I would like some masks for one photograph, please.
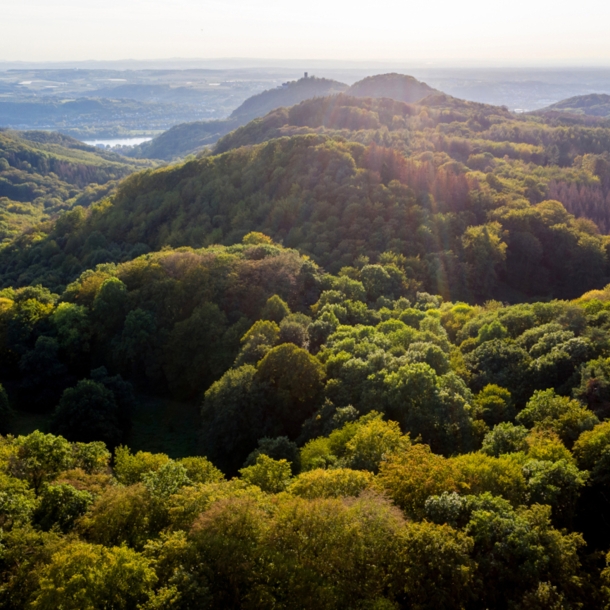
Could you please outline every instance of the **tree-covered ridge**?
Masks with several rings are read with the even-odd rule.
[[[85,206],[110,194],[116,187],[118,181],[134,171],[150,165],[147,161],[130,161],[116,154],[97,149],[57,133],[35,132],[20,132],[0,130],[0,236],[5,242],[30,226],[54,216],[76,205]]]
[[[207,146],[212,146],[222,137],[242,124],[238,121],[230,119],[211,121],[201,121],[190,123],[182,123],[174,126],[152,139],[125,151],[126,156],[130,157],[152,159],[160,159],[168,161],[185,157],[191,154],[196,154]]]
[[[40,283],[60,291],[81,271],[102,262],[119,262],[147,250],[184,246],[197,247],[212,243],[236,244],[253,229],[304,253],[333,274],[364,259],[374,264],[385,251],[404,257],[404,273],[422,289],[448,298],[479,302],[493,297],[512,301],[535,297],[573,298],[590,289],[605,286],[608,276],[607,239],[590,220],[573,216],[560,202],[597,192],[601,198],[600,212],[605,214],[604,192],[610,187],[605,156],[585,151],[602,147],[610,133],[603,129],[553,127],[531,120],[519,120],[498,108],[499,115],[483,114],[495,109],[439,97],[426,109],[388,100],[363,100],[340,96],[316,100],[269,115],[262,123],[253,122],[247,131],[286,114],[304,125],[322,120],[356,121],[351,127],[358,128],[362,113],[384,120],[383,127],[353,131],[346,129],[308,133],[314,128],[298,127],[304,134],[274,139],[172,167],[136,174],[125,180],[114,199],[64,215],[55,225],[39,226],[3,250],[0,261],[4,286]],[[391,132],[386,125],[399,120],[416,124],[429,121],[433,126],[414,131],[404,126]],[[555,165],[547,156],[561,149],[552,142],[558,142],[570,165]],[[485,138],[472,140],[466,131],[475,121]],[[507,137],[510,132],[515,142],[497,142],[489,137]]]
[[[185,157],[199,152],[206,147],[212,146],[223,136],[256,118],[263,116],[277,108],[291,106],[311,98],[332,95],[346,90],[348,86],[333,80],[313,77],[309,77],[285,83],[281,86],[250,97],[233,112],[226,120],[202,121],[178,124],[151,140],[135,147],[126,153],[132,157],[159,159],[169,161]]]
[[[311,98],[328,96],[342,92],[347,89],[347,85],[334,80],[312,76],[285,83],[279,87],[265,91],[249,98],[231,113],[230,119],[237,119],[243,124],[268,113],[279,107],[289,107]]]
[[[558,112],[581,115],[606,118],[610,117],[610,95],[593,93],[586,95],[573,97],[556,103],[537,111],[539,113],[554,112]]]

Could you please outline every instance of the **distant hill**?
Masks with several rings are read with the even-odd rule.
[[[605,118],[610,118],[610,95],[604,94],[587,94],[589,95],[577,96],[556,103],[537,111],[537,113],[558,112]]]
[[[150,166],[150,162],[129,160],[115,153],[90,146],[63,134],[39,131],[21,132],[0,129],[0,242],[13,236],[34,223],[47,219],[76,205],[85,206],[111,193],[119,180],[136,170]]]
[[[248,99],[231,114],[230,118],[237,119],[243,124],[251,120],[265,115],[276,108],[292,106],[310,98],[326,96],[346,91],[348,86],[340,82],[328,79],[312,77],[306,77],[299,80],[286,83],[275,89],[265,91]]]
[[[125,153],[131,157],[170,160],[186,156],[200,150],[206,146],[214,144],[225,135],[239,127],[241,123],[235,120],[226,120],[222,121],[201,121],[176,125],[148,142],[143,143]]]
[[[418,80],[411,76],[394,73],[377,75],[368,77],[356,83],[347,89],[346,93],[351,96],[358,97],[386,98],[409,103],[415,103],[434,93],[438,93],[437,90]]]
[[[329,135],[333,133],[369,144],[369,139],[376,130],[384,128],[391,132],[401,130],[408,124],[409,118],[415,116],[424,108],[433,108],[458,121],[464,120],[465,116],[481,114],[499,114],[505,119],[511,116],[509,112],[500,108],[457,99],[442,93],[436,93],[429,96],[419,104],[411,104],[387,98],[359,98],[344,94],[324,98],[310,99],[290,108],[278,108],[264,117],[255,120],[228,134],[219,140],[215,148],[215,153],[220,153],[243,146],[257,144],[279,137],[323,132]],[[398,140],[395,145],[405,151],[405,140]]]
[[[202,121],[177,125],[152,140],[137,147],[127,154],[132,157],[161,159],[169,161],[198,151],[208,145],[213,144],[226,134],[256,118],[261,117],[278,108],[292,106],[310,98],[327,96],[340,93],[348,89],[348,85],[329,79],[308,77],[286,83],[279,87],[265,91],[249,98],[232,113],[228,120],[222,121]]]

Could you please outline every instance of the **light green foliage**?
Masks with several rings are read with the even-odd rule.
[[[321,468],[333,467],[337,462],[337,456],[333,454],[329,439],[325,437],[320,437],[311,440],[301,449],[300,456],[301,468],[303,472]]]
[[[178,463],[185,468],[188,479],[194,483],[213,483],[223,481],[224,477],[223,473],[217,468],[205,457],[188,457],[177,460]]]
[[[66,546],[54,555],[49,565],[45,567],[41,574],[39,586],[31,604],[32,608],[43,610],[54,610],[61,607],[67,610],[94,610],[105,607],[128,610],[146,601],[157,579],[148,560],[128,548],[122,547],[107,548],[80,542],[75,542]]]
[[[86,515],[79,520],[78,529],[84,539],[106,546],[121,545],[126,544],[133,548],[142,548],[154,533],[151,521],[152,508],[149,493],[142,484],[127,486],[110,486],[97,498]]]
[[[610,433],[608,423],[604,422],[599,424],[592,430],[584,432],[578,439],[573,448],[574,456],[579,467],[590,471],[592,483],[598,485],[606,485],[610,480]]]
[[[286,489],[289,484],[291,477],[291,469],[290,465],[285,459],[275,460],[264,454],[259,454],[254,465],[243,468],[239,471],[242,479],[249,484],[258,486],[264,491],[270,493],[277,493]]]
[[[511,395],[509,391],[496,385],[490,384],[482,389],[474,398],[473,403],[473,408],[476,415],[485,421],[488,425],[492,427],[499,423],[508,421],[514,418],[515,412],[511,402]]]
[[[251,485],[241,478],[234,478],[229,481],[224,481],[216,483],[200,484],[183,487],[168,500],[168,517],[172,528],[181,530],[188,531],[199,516],[211,507],[214,503],[232,498],[249,498],[255,501],[258,505],[269,507],[270,497],[257,486]]]
[[[404,451],[410,447],[410,437],[401,433],[400,428],[396,422],[384,422],[380,415],[357,426],[354,435],[346,442],[341,461],[351,468],[361,470],[377,471],[381,462],[395,453]],[[333,442],[331,438],[331,447]]]
[[[26,480],[32,487],[37,494],[40,490],[42,485],[45,481],[52,480],[58,473],[72,466],[72,452],[70,444],[62,437],[36,431],[27,436],[20,436],[15,440],[16,452],[9,462],[9,470],[13,476]]]
[[[130,452],[129,448],[125,447],[116,447],[113,470],[118,481],[125,485],[129,485],[137,483],[141,481],[144,474],[157,471],[170,460],[166,454],[155,454],[139,451],[135,455]]]
[[[475,494],[488,492],[504,498],[516,506],[523,504],[527,498],[527,481],[523,471],[522,461],[518,454],[509,454],[492,457],[479,453],[472,453],[453,457],[448,460],[459,489]]]
[[[290,314],[290,310],[287,304],[277,295],[272,295],[267,301],[260,314],[260,318],[263,320],[267,320],[279,324],[284,318]]]
[[[343,468],[336,468],[332,469],[317,469],[302,473],[288,486],[288,493],[309,499],[320,498],[328,498],[348,496],[358,496],[366,489],[372,486],[373,478],[372,474],[366,471]]]
[[[528,435],[528,430],[523,426],[516,426],[508,421],[497,425],[485,436],[482,446],[481,451],[488,455],[497,457],[502,454],[522,451],[526,451],[528,447],[526,439]]]
[[[188,476],[186,467],[180,463],[170,460],[160,466],[157,470],[147,472],[142,475],[142,480],[145,487],[152,497],[158,499],[166,499],[181,488],[191,482]]]
[[[0,526],[4,531],[8,531],[15,525],[23,524],[28,522],[36,505],[33,490],[30,489],[27,482],[7,475],[2,473],[0,476]]]
[[[476,566],[471,557],[474,540],[464,533],[457,531],[446,525],[438,525],[424,521],[410,524],[403,535],[400,567],[404,569],[404,578],[401,582],[410,607],[418,609],[452,607],[464,607],[471,596]],[[422,583],[434,583],[434,586],[422,586]]]
[[[527,447],[527,456],[533,459],[554,462],[562,460],[572,464],[576,463],[572,453],[566,447],[559,437],[555,432],[548,430],[539,430],[535,429],[530,431],[526,439]]]
[[[590,430],[598,423],[597,417],[589,410],[576,400],[557,395],[553,390],[536,391],[525,408],[517,416],[517,421],[530,428],[545,429],[555,431],[570,448],[583,431]]]
[[[108,450],[103,442],[97,441],[89,443],[73,443],[72,445],[74,460],[74,467],[81,468],[88,474],[107,472],[109,469],[109,463],[111,458],[111,454]]]
[[[255,364],[264,357],[267,352],[278,343],[280,333],[280,329],[276,322],[265,320],[258,320],[245,334],[241,339],[242,347],[235,362],[235,366],[240,366],[244,364]]]
[[[565,460],[559,460],[554,462],[537,460],[530,460],[525,463],[523,469],[528,484],[529,502],[550,505],[553,509],[553,515],[556,521],[563,524],[568,524],[574,515],[578,498],[581,491],[588,479],[588,473],[580,471],[575,465]]]
[[[340,467],[377,472],[382,461],[394,454],[404,451],[410,447],[410,439],[408,435],[403,435],[397,423],[392,421],[383,421],[382,415],[373,411],[355,421],[345,423],[342,427],[331,432],[328,438],[320,437],[310,441],[301,449],[301,464],[303,471],[311,470],[317,468]]]
[[[51,484],[44,487],[41,493],[37,507],[33,517],[38,526],[44,530],[48,530],[55,526],[65,533],[72,529],[76,520],[84,514],[93,502],[93,496],[88,491],[80,491],[68,484]]]

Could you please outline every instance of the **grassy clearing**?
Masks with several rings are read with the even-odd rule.
[[[148,396],[139,394],[136,398],[137,406],[133,415],[133,427],[126,443],[133,451],[146,451],[167,453],[172,459],[196,454],[199,425],[199,409],[197,404],[176,401],[174,400]]]
[[[36,430],[40,430],[44,432],[48,432],[48,427],[51,416],[50,414],[31,413],[22,411],[16,411],[11,427],[11,433],[16,436],[23,435],[28,435]]]
[[[138,450],[165,453],[174,458],[196,455],[199,424],[199,407],[195,404],[138,394],[136,397],[137,405],[133,415],[133,427],[125,443],[134,451]],[[11,427],[11,433],[15,435],[26,435],[36,430],[48,432],[51,414],[42,414],[17,411]]]

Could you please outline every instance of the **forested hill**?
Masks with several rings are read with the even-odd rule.
[[[310,77],[286,83],[280,87],[265,91],[248,99],[232,113],[228,119],[217,121],[202,121],[177,125],[153,139],[134,148],[128,155],[141,158],[172,160],[200,151],[203,147],[213,145],[223,136],[254,119],[265,115],[278,108],[289,107],[311,98],[327,96],[343,92],[355,97],[387,98],[404,102],[416,102],[438,91],[410,76],[395,74],[384,74],[365,78],[350,87],[337,81],[322,78]]]
[[[377,75],[368,77],[356,83],[347,89],[346,93],[351,96],[360,97],[380,98],[384,97],[398,101],[413,103],[417,102],[434,93],[439,93],[437,90],[418,80],[411,76],[394,73]]]
[[[305,77],[296,81],[288,82],[278,88],[265,91],[248,99],[231,114],[230,118],[239,120],[243,124],[253,119],[260,117],[277,108],[292,106],[310,98],[326,96],[342,92],[347,89],[347,85],[330,79],[311,77]]]
[[[267,90],[248,99],[234,111],[228,119],[219,121],[202,121],[177,125],[148,142],[141,144],[128,154],[137,157],[170,160],[186,156],[218,141],[222,136],[254,119],[265,115],[276,108],[293,105],[310,98],[338,93],[347,89],[347,85],[336,81],[322,78],[308,77],[286,83],[274,89]]]
[[[573,97],[556,103],[537,111],[537,113],[557,112],[595,117],[610,118],[610,95],[604,94],[589,94],[587,95]]]
[[[606,222],[606,198],[610,192],[609,167],[602,153],[610,144],[610,129],[550,127],[539,119],[516,117],[501,109],[435,95],[419,106],[382,99],[359,99],[342,95],[311,100],[287,110],[282,109],[248,125],[220,143],[247,141],[258,135],[275,139],[171,167],[137,174],[124,181],[116,197],[93,207],[89,213],[80,209],[63,216],[56,225],[40,226],[1,252],[0,265],[4,284],[41,283],[59,290],[79,271],[99,263],[126,260],[142,252],[170,247],[238,243],[250,230],[260,231],[308,255],[331,272],[378,259],[388,251],[403,258],[407,276],[422,289],[451,298],[480,301],[492,298],[513,301],[536,297],[574,297],[586,290],[603,286],[610,274],[607,252],[609,240],[588,217]],[[589,207],[592,193],[601,201],[598,207]]]
[[[223,136],[242,125],[238,120],[227,119],[215,121],[200,121],[189,123],[183,123],[176,125],[152,139],[129,150],[125,153],[128,157],[139,158],[158,159],[169,161],[187,156],[201,151],[204,147],[213,145]]]
[[[147,161],[129,160],[117,154],[93,147],[61,134],[37,131],[23,132],[0,130],[0,240],[7,240],[31,225],[51,217],[76,205],[86,206],[112,192],[118,181],[134,171],[152,165]]]

